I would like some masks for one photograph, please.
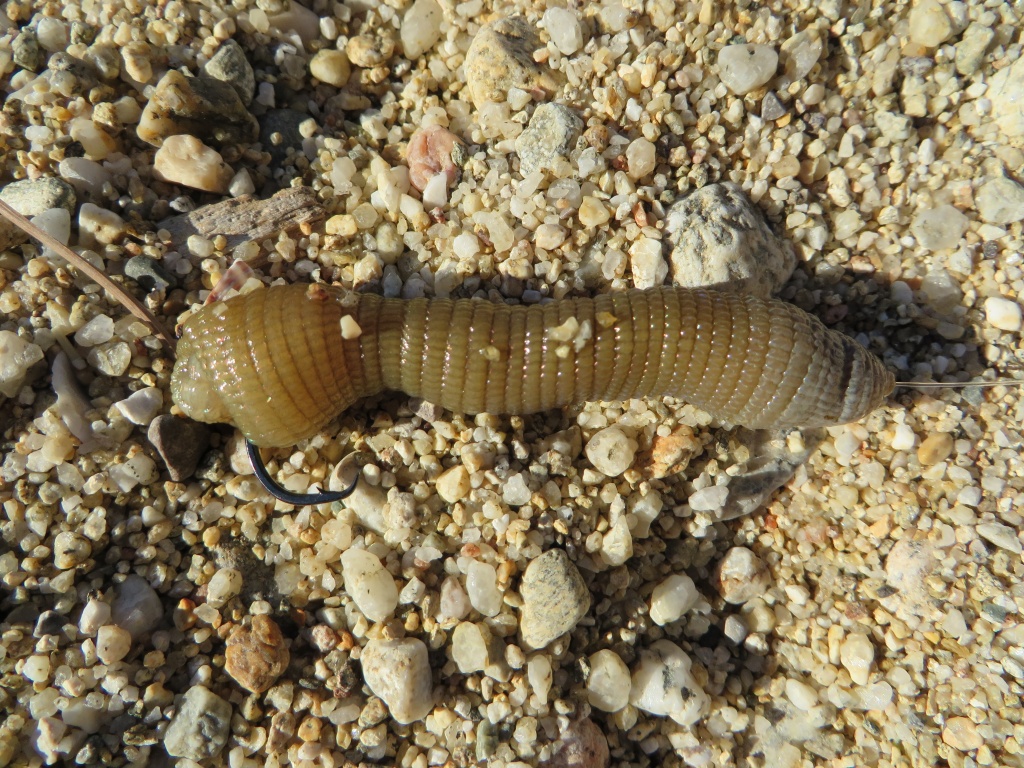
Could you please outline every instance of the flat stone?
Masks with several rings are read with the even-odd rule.
[[[259,694],[269,689],[287,668],[290,661],[290,653],[279,627],[271,618],[265,615],[255,615],[250,622],[236,628],[227,639],[225,654],[225,670],[240,686],[253,693]]]
[[[248,106],[252,101],[256,87],[254,71],[239,43],[233,39],[228,39],[223,42],[214,55],[207,63],[204,68],[205,74],[212,78],[232,85],[243,105]]]
[[[164,737],[164,746],[169,756],[199,761],[217,756],[226,744],[229,735],[232,708],[229,703],[203,686],[196,685],[188,690],[179,704]]]
[[[137,127],[137,134],[141,140],[158,147],[170,136],[189,135],[214,145],[250,144],[258,138],[259,126],[255,118],[249,113],[232,84],[205,75],[188,78],[176,70],[170,70],[157,84]]]
[[[474,38],[466,55],[464,70],[471,99],[478,108],[489,102],[505,102],[510,88],[517,88],[529,92],[536,90],[551,92],[557,88],[558,82],[553,72],[535,61],[533,55],[542,45],[534,27],[524,16],[514,16],[494,21],[482,27]]]
[[[520,174],[525,177],[538,170],[551,169],[556,161],[565,157],[574,146],[584,127],[582,119],[570,108],[561,104],[548,103],[537,106],[526,128],[515,141],[515,147],[520,159]]]
[[[574,628],[589,610],[591,602],[590,594],[578,570],[564,550],[551,548],[530,562],[523,576],[520,592],[523,602],[520,621],[520,633],[524,644],[530,649],[540,649]]]
[[[767,298],[781,288],[791,274],[797,262],[791,246],[772,232],[760,210],[738,186],[731,182],[706,186],[671,206],[666,215],[666,232],[671,248],[670,259],[673,283],[686,287],[707,287],[744,293]]]
[[[24,216],[31,218],[52,209],[60,208],[73,215],[77,201],[74,189],[70,184],[60,179],[48,177],[38,179],[17,181],[7,184],[0,192],[0,198]],[[28,241],[28,236],[12,223],[5,218],[0,217],[0,250],[5,250]]]
[[[208,448],[209,431],[206,426],[197,422],[170,415],[160,415],[153,420],[148,431],[148,438],[163,460],[173,481],[180,482],[192,477],[201,458]]]
[[[165,272],[160,263],[148,256],[138,255],[129,259],[125,264],[124,271],[126,276],[131,278],[148,291],[164,290],[176,284],[175,280]]]

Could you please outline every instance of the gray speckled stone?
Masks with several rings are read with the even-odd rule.
[[[164,290],[174,284],[174,280],[168,275],[157,261],[147,256],[139,255],[131,258],[125,264],[125,275],[131,278],[148,290]]]
[[[75,191],[70,185],[61,179],[47,177],[38,179],[13,182],[0,189],[0,198],[23,215],[30,218],[50,209],[63,208],[73,215],[76,203]],[[0,251],[27,242],[28,236],[4,217],[0,221]]]
[[[232,709],[229,703],[203,686],[194,686],[188,690],[179,704],[175,715],[167,729],[164,742],[167,753],[173,757],[187,758],[198,761],[217,756],[226,744],[229,734]]]
[[[589,609],[591,601],[589,592],[578,570],[564,550],[552,548],[531,561],[524,574],[520,590],[523,602],[520,621],[520,633],[524,644],[531,649],[541,649],[562,635],[572,630]]]
[[[515,141],[515,147],[520,159],[520,172],[524,177],[538,170],[551,168],[557,158],[566,156],[575,144],[583,129],[584,123],[570,108],[560,104],[548,103],[537,106],[527,127]]]
[[[209,60],[204,68],[204,72],[211,77],[229,84],[233,87],[244,105],[248,106],[251,102],[255,92],[255,78],[253,69],[240,45],[234,39],[229,39],[223,42],[214,56]]]
[[[44,53],[39,45],[35,31],[31,29],[23,29],[11,44],[12,58],[15,64],[24,69],[37,73],[44,64]]]
[[[186,77],[176,70],[171,70],[161,78],[144,110],[136,132],[140,139],[154,146],[160,146],[169,135],[188,134],[214,146],[244,144],[256,140],[259,128],[257,121],[248,111],[232,85],[208,76]]]
[[[477,108],[488,102],[503,102],[507,97],[509,89],[513,87],[528,91],[539,89],[550,92],[557,87],[557,78],[550,69],[534,61],[533,52],[542,46],[535,27],[523,16],[511,16],[493,22],[481,28],[475,37],[466,56],[464,70],[470,95]]]
[[[760,211],[737,185],[729,183],[707,185],[671,207],[666,216],[666,230],[671,248],[670,258],[673,282],[683,287],[705,287],[746,293],[766,298],[781,288],[791,274],[797,260],[790,245],[772,232]]]

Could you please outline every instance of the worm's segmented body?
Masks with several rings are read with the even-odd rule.
[[[755,428],[815,427],[857,421],[879,406],[893,388],[893,375],[863,347],[792,305],[740,295],[669,287],[555,301],[543,305],[513,306],[476,300],[397,300],[342,292],[328,287],[295,285],[269,288],[206,307],[185,324],[172,381],[172,398],[189,415],[201,421],[232,423],[258,446],[287,446],[312,435],[360,398],[394,389],[464,413],[527,414],[585,401],[675,396],[702,408],[724,422]]]

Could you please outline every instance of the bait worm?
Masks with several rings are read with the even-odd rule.
[[[827,426],[859,420],[881,404],[894,387],[894,378],[878,359],[849,337],[826,328],[818,319],[789,304],[745,295],[666,287],[560,300],[538,305],[512,306],[471,299],[389,299],[316,285],[290,285],[260,290],[204,307],[184,324],[171,384],[173,401],[189,416],[200,421],[232,424],[257,446],[284,448],[313,435],[361,398],[394,389],[462,413],[527,414],[586,401],[675,396],[705,410],[724,423],[758,429]]]

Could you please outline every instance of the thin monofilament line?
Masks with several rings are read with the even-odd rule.
[[[979,387],[988,388],[999,386],[1024,386],[1024,381],[1012,379],[999,379],[1001,380],[987,381],[949,382],[914,382],[896,381],[895,386],[899,387],[923,389],[933,389]]]

